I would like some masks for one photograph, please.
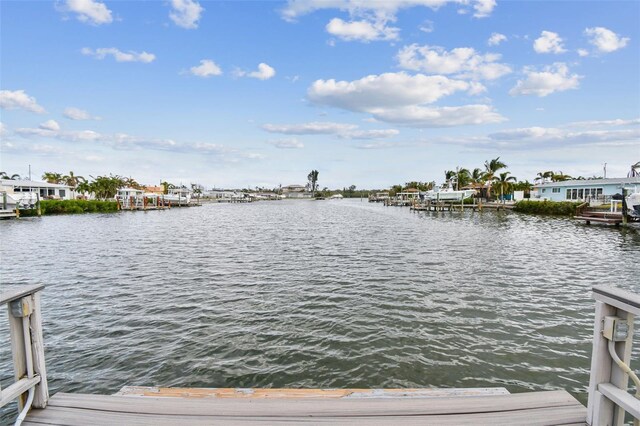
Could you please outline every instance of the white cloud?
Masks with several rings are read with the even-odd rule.
[[[288,21],[294,21],[299,17],[323,9],[336,9],[349,12],[353,16],[360,16],[373,15],[379,17],[386,17],[390,19],[395,19],[395,14],[400,10],[415,7],[427,7],[435,10],[449,3],[465,6],[472,5],[475,17],[480,18],[486,17],[492,12],[496,5],[495,0],[390,0],[382,1],[360,0],[288,0],[287,5],[281,10],[281,14],[284,19]]]
[[[573,131],[557,128],[530,127],[505,130],[488,135],[489,139],[504,143],[510,143],[520,145],[532,145],[537,146],[546,145],[559,146],[573,144],[581,145],[594,144],[601,144],[606,145],[611,143],[620,144],[634,144],[640,137],[640,128],[636,129],[618,130],[587,130]]]
[[[262,126],[263,130],[272,133],[276,133],[294,135],[334,135],[342,139],[356,139],[361,140],[389,138],[397,135],[401,132],[395,129],[360,130],[357,125],[343,123],[327,122],[308,122],[310,123],[277,125],[271,124],[266,124]]]
[[[548,31],[542,31],[541,36],[535,40],[533,45],[534,49],[537,53],[551,53],[558,54],[566,52],[563,45],[563,39],[556,33]]]
[[[112,12],[108,9],[104,3],[93,0],[67,0],[61,8],[62,10],[75,13],[78,20],[82,22],[95,25],[108,24],[113,21]]]
[[[492,12],[496,5],[496,0],[477,0],[473,5],[474,11],[474,17],[479,18],[484,18],[490,16]]]
[[[357,125],[329,122],[311,122],[309,123],[298,124],[288,125],[290,124],[282,125],[266,124],[262,126],[263,130],[272,133],[277,133],[293,135],[304,135],[337,134],[346,132],[357,128]]]
[[[578,49],[577,52],[580,57],[585,57],[589,55],[589,54],[588,50],[584,49]]]
[[[620,37],[619,35],[608,29],[603,27],[594,27],[592,28],[588,28],[584,30],[585,35],[589,37],[589,43],[596,47],[597,50],[602,53],[609,53],[624,48],[630,39],[627,37]]]
[[[401,49],[397,55],[397,59],[401,68],[435,74],[454,74],[461,78],[492,80],[499,78],[511,72],[511,68],[504,64],[496,62],[500,59],[502,55],[489,53],[483,55],[478,53],[474,49],[469,47],[455,48],[449,51],[437,46],[433,46],[412,44]]]
[[[371,149],[383,149],[396,148],[400,146],[396,143],[383,141],[377,141],[379,142],[375,142],[363,144],[359,144],[355,146],[355,148],[360,149],[370,150]]]
[[[1,121],[0,124],[0,137],[5,136],[10,132],[7,129],[6,125],[4,125]]]
[[[250,72],[246,74],[249,77],[258,79],[263,80],[267,80],[275,76],[276,72],[274,68],[265,63],[259,63],[257,71]]]
[[[472,86],[469,82],[451,79],[444,76],[409,75],[403,72],[372,75],[354,81],[316,80],[309,88],[307,93],[309,100],[317,104],[328,105],[354,111],[366,112],[372,109],[381,107],[385,108],[407,106],[407,105],[432,103],[443,97],[457,92],[470,90]]]
[[[503,34],[493,32],[487,42],[488,46],[495,46],[500,44],[500,43],[508,40],[506,36]]]
[[[326,31],[331,34],[344,40],[351,41],[361,41],[366,42],[378,40],[398,40],[399,28],[386,26],[386,20],[379,20],[376,22],[372,22],[365,20],[354,21],[346,22],[339,18],[333,18],[326,26]]]
[[[518,81],[515,87],[510,90],[509,94],[513,96],[522,95],[535,95],[541,97],[554,93],[578,88],[579,82],[582,77],[576,74],[569,74],[569,68],[563,63],[555,63],[538,72],[531,68],[524,68],[526,79]]]
[[[316,80],[308,90],[308,99],[317,104],[327,105],[357,112],[365,112],[371,114],[376,120],[416,127],[441,127],[474,124],[497,123],[506,119],[486,105],[469,105],[433,108],[424,106],[456,92],[479,93],[485,89],[481,83],[450,79],[444,76],[428,76],[420,74],[412,76],[401,72],[367,76],[355,81]]]
[[[123,52],[116,48],[99,48],[94,50],[86,47],[80,50],[83,55],[91,56],[101,60],[108,56],[112,56],[117,62],[136,62],[149,63],[155,60],[155,55],[144,51],[140,53],[133,51]]]
[[[92,116],[87,111],[77,108],[73,107],[69,107],[64,110],[63,115],[67,118],[73,120],[100,120],[100,117]]]
[[[44,122],[39,125],[39,128],[45,130],[54,131],[58,131],[60,130],[60,126],[59,125],[55,120],[51,119],[49,120]]]
[[[169,15],[171,20],[177,25],[183,28],[190,29],[194,29],[198,27],[198,23],[204,10],[204,9],[197,1],[191,0],[171,0],[171,4],[172,10]]]
[[[281,139],[277,140],[269,141],[267,143],[281,149],[300,149],[304,147],[304,144],[295,138],[290,138],[286,139]]]
[[[388,138],[396,136],[400,133],[397,129],[381,129],[377,130],[356,130],[344,133],[338,135],[340,138],[347,139],[363,140],[380,139]]]
[[[190,69],[190,73],[196,76],[203,77],[217,76],[222,74],[222,69],[213,61],[208,59],[204,59],[200,61],[200,65],[191,67]]]
[[[36,113],[46,113],[45,109],[37,103],[36,99],[26,94],[24,90],[18,90],[14,91],[6,90],[0,90],[0,108],[9,110],[20,109]]]
[[[434,22],[430,20],[427,20],[419,27],[420,31],[427,33],[431,33],[433,32],[435,28],[434,26]]]
[[[626,126],[635,126],[640,125],[640,118],[633,119],[624,119],[602,120],[595,120],[575,122],[570,123],[565,126],[572,127],[592,128],[597,127],[609,127],[613,126],[617,127]]]
[[[498,123],[506,121],[506,118],[493,110],[490,106],[484,105],[469,105],[449,107],[428,107],[413,105],[399,108],[377,108],[370,111],[377,120],[414,127],[423,128],[446,127],[487,124]]]

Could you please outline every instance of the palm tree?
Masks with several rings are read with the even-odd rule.
[[[544,172],[539,172],[536,177],[535,180],[541,183],[546,182],[546,181],[551,179],[554,174],[554,172],[552,171],[546,171]]]
[[[500,161],[500,157],[491,160],[484,163],[485,169],[484,175],[483,177],[484,181],[489,183],[489,187],[487,189],[487,197],[490,198],[491,194],[491,183],[493,182],[497,172],[502,169],[508,167],[504,162]]]
[[[6,172],[0,171],[0,179],[8,179],[10,178],[8,174]]]
[[[21,178],[22,177],[18,174],[15,174],[11,175],[10,179],[13,180],[20,180]]]
[[[499,176],[495,176],[493,180],[496,184],[496,186],[500,191],[501,197],[504,204],[504,193],[509,191],[512,185],[512,182],[515,182],[517,179],[513,176],[509,176],[511,172],[502,172]]]
[[[49,183],[58,184],[59,182],[60,184],[63,179],[62,175],[60,173],[50,172],[46,172],[42,175],[42,179],[43,179]]]
[[[312,197],[315,197],[315,192],[317,188],[318,174],[320,173],[316,170],[312,170],[309,174],[308,176],[308,180],[310,189],[312,192]]]
[[[62,177],[62,182],[67,185],[71,188],[72,196],[72,198],[76,198],[74,193],[77,189],[78,185],[83,182],[86,182],[86,179],[82,176],[77,176],[71,171],[70,170],[69,174]]]
[[[628,177],[635,177],[640,176],[640,161],[631,166],[631,169],[629,173],[628,172]]]
[[[472,171],[470,176],[473,183],[481,183],[483,179],[483,174],[482,169],[478,168],[474,168],[474,170]]]
[[[559,173],[553,173],[551,177],[551,181],[553,182],[557,182],[570,180],[573,178],[569,175],[565,175],[561,170]]]

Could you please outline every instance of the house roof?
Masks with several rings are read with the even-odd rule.
[[[70,186],[62,184],[54,184],[46,182],[35,181],[27,180],[19,180],[1,179],[0,184],[4,186],[21,187],[47,188],[71,188]]]
[[[613,178],[601,179],[579,180],[570,180],[558,182],[547,182],[535,184],[533,188],[563,187],[574,186],[584,186],[613,185],[627,185],[632,184],[640,185],[640,177],[629,177],[627,178]]]

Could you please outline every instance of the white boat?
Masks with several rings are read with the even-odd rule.
[[[438,188],[435,188],[432,190],[420,193],[420,198],[427,200],[450,201],[460,201],[467,198],[474,196],[476,194],[476,190],[472,189],[468,190],[457,190],[453,189],[452,181],[448,181],[442,185]]]
[[[161,197],[165,204],[171,203],[173,205],[185,205],[190,203],[191,199],[191,190],[184,188],[172,188],[168,190],[168,193]]]
[[[25,209],[34,209],[38,201],[38,194],[35,192],[22,192],[16,193],[2,192],[0,195],[0,209],[6,210]]]
[[[626,200],[628,215],[636,219],[636,220],[640,220],[640,191],[636,190],[627,196]]]

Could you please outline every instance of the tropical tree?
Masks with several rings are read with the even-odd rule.
[[[313,198],[315,195],[315,191],[317,190],[318,186],[317,184],[319,171],[315,170],[313,170],[307,175],[309,188],[311,190]]]
[[[107,199],[114,198],[119,188],[127,187],[125,179],[117,175],[110,175],[108,176],[104,176],[92,177],[93,181],[90,185],[91,192],[95,194],[96,198],[103,199]]]
[[[500,161],[500,157],[491,160],[485,161],[484,165],[485,169],[483,178],[485,182],[489,182],[489,186],[487,189],[487,197],[490,198],[491,194],[491,185],[494,180],[498,171],[507,167],[507,166],[504,162]]]
[[[10,179],[9,175],[6,172],[0,171],[0,179]]]
[[[54,184],[58,184],[62,182],[63,178],[62,174],[53,172],[45,172],[42,176],[42,177],[46,182]]]
[[[552,171],[547,171],[543,172],[539,172],[534,180],[540,183],[546,182],[547,181],[551,179],[554,174],[554,172]]]
[[[78,185],[82,182],[86,182],[86,179],[82,176],[77,176],[71,171],[70,170],[69,174],[62,177],[62,183],[66,184],[67,185],[71,188],[72,194],[77,190]],[[74,197],[75,199],[75,195],[71,195]]]
[[[162,185],[164,189],[163,192],[164,194],[168,194],[168,190],[170,189],[174,189],[176,187],[173,184],[165,181],[161,182],[161,187]]]
[[[564,181],[572,179],[573,178],[569,175],[564,174],[561,170],[559,173],[553,173],[551,177],[551,181],[553,182],[557,182]]]
[[[493,178],[493,183],[494,181],[496,187],[500,192],[501,197],[504,203],[504,193],[509,192],[513,184],[511,183],[517,180],[514,176],[509,176],[511,172],[503,172]]]
[[[628,177],[635,177],[640,176],[640,161],[631,166],[631,169],[629,173],[628,172]]]
[[[482,169],[478,168],[474,168],[474,169],[470,174],[470,178],[472,183],[482,183],[483,181],[484,175]]]
[[[85,179],[85,180],[79,182],[76,187],[75,189],[76,193],[87,194],[91,193],[92,191],[92,187],[90,183]]]

